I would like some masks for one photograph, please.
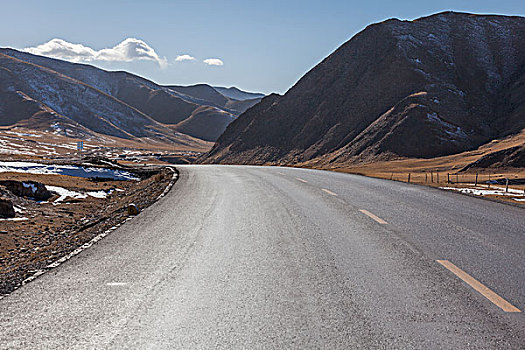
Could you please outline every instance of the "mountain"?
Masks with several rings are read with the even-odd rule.
[[[196,84],[198,85],[186,86],[178,86],[174,85],[166,87],[172,90],[191,97],[204,101],[206,101],[215,107],[224,108],[227,103],[228,103],[230,99],[221,94],[211,86],[206,84]]]
[[[264,97],[266,95],[259,93],[246,92],[234,87],[227,88],[225,87],[215,87],[213,88],[224,96],[234,100],[242,101],[247,100],[260,99]]]
[[[56,123],[59,118],[71,125],[82,126],[93,132],[127,139],[134,138],[151,137],[161,139],[168,142],[176,142],[176,135],[169,129],[142,112],[129,106],[120,100],[94,87],[45,67],[24,61],[4,54],[0,54],[0,96],[2,116],[8,116],[3,121],[11,123],[21,121],[41,112],[52,117],[52,122]]]
[[[191,97],[198,100],[201,104],[219,108],[235,116],[237,116],[244,112],[249,108],[258,103],[266,95],[260,94],[244,92],[236,88],[231,88],[238,92],[238,95],[243,96],[250,97],[252,98],[236,99],[222,93],[216,88],[206,84],[196,84],[198,85],[186,86],[165,86],[172,90]]]
[[[389,20],[369,26],[349,40],[305,75],[284,96],[270,95],[233,121],[202,161],[219,163],[342,164],[354,162],[407,157],[428,158],[448,155],[474,149],[492,140],[518,133],[525,128],[525,18],[516,17],[445,12],[411,21]]]
[[[235,118],[234,116],[215,107],[207,106],[202,106],[194,111],[191,116],[175,125],[171,128],[181,133],[192,135],[206,141],[214,141],[223,133],[226,128]]]
[[[149,139],[167,143],[202,144],[197,134],[183,134],[176,131],[172,126],[189,119],[185,124],[187,128],[195,118],[191,118],[198,109],[204,106],[217,107],[207,112],[216,115],[207,121],[218,125],[207,126],[211,130],[221,130],[245,109],[226,108],[234,102],[214,90],[216,95],[224,100],[220,106],[210,96],[198,97],[156,84],[148,80],[126,72],[109,72],[89,65],[73,63],[30,54],[11,49],[0,49],[0,125],[10,125],[32,117],[36,113],[40,113],[37,124],[41,126],[47,122],[49,127],[65,124],[59,130],[78,130],[78,137],[84,137],[88,134],[93,133],[128,139],[136,138]]]

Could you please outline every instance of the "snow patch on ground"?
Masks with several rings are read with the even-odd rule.
[[[509,188],[507,193],[504,188],[498,187],[488,188],[477,186],[479,187],[474,187],[467,188],[445,187],[440,187],[440,189],[457,191],[462,193],[480,196],[493,195],[507,196],[518,197],[525,197],[525,193],[521,190],[513,189]],[[514,200],[519,201],[525,201],[525,198],[513,198]]]
[[[15,135],[21,137],[32,137],[39,138],[43,136],[39,134],[25,133],[10,131],[2,131],[6,134],[8,134]]]
[[[57,204],[69,198],[76,199],[84,199],[89,196],[100,199],[105,199],[108,195],[112,193],[112,191],[107,192],[103,191],[92,191],[84,193],[67,189],[62,187],[56,186],[46,186],[48,190],[56,193],[60,196],[53,202]]]
[[[104,168],[84,167],[69,165],[49,165],[37,163],[25,162],[0,162],[0,172],[13,172],[37,174],[65,175],[86,178],[107,178],[115,180],[139,180],[139,178],[129,172],[121,170],[116,170]]]
[[[65,188],[57,186],[46,186],[48,190],[56,193],[60,196],[53,202],[55,203],[59,203],[63,201],[68,198],[78,199],[82,199],[87,198],[87,194],[85,194],[75,191],[69,190]]]
[[[93,191],[91,192],[87,192],[87,195],[91,196],[91,197],[103,199],[107,197],[108,193],[104,191]]]
[[[434,123],[438,124],[442,127],[443,131],[453,139],[462,138],[466,138],[467,136],[463,130],[461,128],[447,122],[438,117],[437,113],[428,113],[427,116],[428,120]]]

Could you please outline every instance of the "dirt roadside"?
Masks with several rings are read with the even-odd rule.
[[[0,296],[8,294],[20,286],[29,277],[47,269],[56,261],[66,256],[102,233],[121,223],[131,216],[128,213],[128,206],[133,203],[141,210],[153,204],[173,183],[178,177],[175,169],[167,167],[153,167],[140,181],[113,181],[106,179],[98,180],[61,175],[43,175],[12,173],[0,173],[0,180],[37,181],[51,188],[59,187],[72,193],[72,197],[55,194],[48,201],[37,201],[32,198],[17,197],[2,187],[2,195],[13,202],[16,212],[15,219],[0,219]]]

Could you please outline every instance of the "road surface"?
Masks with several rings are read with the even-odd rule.
[[[0,349],[135,349],[274,348],[383,349],[525,349],[525,320],[523,311],[525,307],[525,211],[520,208],[430,188],[346,174],[291,168],[228,166],[181,166],[179,180],[168,195],[85,251],[0,300]]]

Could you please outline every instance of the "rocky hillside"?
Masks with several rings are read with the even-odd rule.
[[[48,115],[48,127],[54,129],[78,131],[78,137],[84,137],[91,132],[124,138],[148,138],[164,142],[199,142],[195,134],[182,134],[169,127],[191,118],[195,111],[204,106],[216,107],[209,113],[217,114],[208,121],[219,123],[208,127],[222,132],[227,124],[251,105],[244,105],[245,101],[233,100],[212,89],[216,96],[180,92],[176,89],[158,85],[148,80],[126,72],[110,72],[88,65],[73,63],[30,54],[10,49],[0,49],[0,125],[10,125],[33,117],[38,113],[38,125],[42,127]],[[216,103],[214,97],[220,98],[222,103]],[[186,124],[192,124],[190,119]]]
[[[82,126],[93,132],[124,138],[154,137],[168,141],[174,141],[176,135],[169,129],[142,112],[129,106],[122,101],[92,86],[48,68],[27,62],[4,54],[0,54],[0,84],[1,114],[6,116],[6,122],[12,123],[26,119],[42,112],[47,112],[51,122],[50,126],[59,128],[56,117],[62,116],[71,125]]]
[[[305,75],[283,96],[271,95],[243,114],[229,126],[203,161],[226,163],[275,163],[288,164],[315,162],[322,164],[408,157],[429,158],[457,153],[473,149],[494,139],[520,132],[525,126],[525,18],[519,17],[473,15],[463,13],[446,12],[411,21],[389,20],[369,26],[344,44]]]

